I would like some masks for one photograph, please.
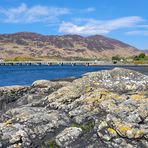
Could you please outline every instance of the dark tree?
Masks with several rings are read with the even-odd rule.
[[[140,54],[139,55],[139,59],[144,59],[146,55],[144,54],[146,53],[142,53]]]

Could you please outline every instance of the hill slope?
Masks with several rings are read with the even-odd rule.
[[[143,53],[148,54],[148,49],[144,49],[146,50],[141,50],[141,52],[145,52]]]
[[[1,34],[0,37],[0,58],[7,58],[14,57],[22,55],[26,56],[39,57],[48,57],[62,59],[75,57],[86,58],[91,58],[110,57],[119,54],[123,56],[129,56],[138,53],[137,49],[129,45],[117,40],[105,37],[106,36],[99,35],[84,37],[78,35],[74,35],[52,36],[47,36],[39,34],[26,32],[19,32],[21,33],[9,34]]]

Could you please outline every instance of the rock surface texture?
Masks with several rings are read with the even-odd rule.
[[[16,86],[0,88],[0,148],[54,148],[62,147],[65,148],[138,148],[148,148],[148,76],[142,74],[134,71],[120,68],[116,68],[112,70],[87,73],[80,78],[70,82],[59,81],[55,82],[44,80],[37,81],[32,84],[32,86]]]

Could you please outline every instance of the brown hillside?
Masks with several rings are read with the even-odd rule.
[[[35,58],[41,57],[56,58],[61,59],[78,57],[79,58],[83,58],[90,59],[106,57],[108,58],[118,54],[122,56],[129,56],[137,54],[139,51],[135,48],[129,45],[117,40],[113,39],[100,35],[91,36],[87,37],[83,37],[78,35],[74,35],[52,36],[47,36],[35,33],[23,32],[19,32],[21,33],[9,34],[1,34],[0,37],[0,58],[12,58],[18,56],[24,56],[37,57]]]

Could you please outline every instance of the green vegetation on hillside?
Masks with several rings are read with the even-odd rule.
[[[66,61],[107,61],[105,62],[112,60],[113,63],[115,64],[119,63],[117,64],[148,64],[148,55],[147,55],[144,53],[140,53],[139,55],[128,57],[123,57],[120,55],[116,55],[111,58],[111,59],[106,57],[102,58],[89,58],[73,57],[64,57],[64,58],[56,56],[45,56],[35,57],[22,55],[10,58],[4,59],[2,59],[6,62],[10,62],[25,61],[51,61],[49,60],[57,61],[61,60]]]
[[[117,55],[112,57],[112,62],[115,64],[119,62],[126,63],[126,58],[124,57],[119,56],[121,55]]]
[[[112,61],[120,61],[121,59],[122,58],[118,55],[112,57]]]
[[[147,55],[144,53],[140,53],[140,54],[134,57],[133,60],[134,64],[148,64],[148,55]]]
[[[29,56],[17,56],[13,58],[9,58],[3,60],[6,62],[9,61],[15,61],[13,62],[18,61],[39,61],[39,59]]]

